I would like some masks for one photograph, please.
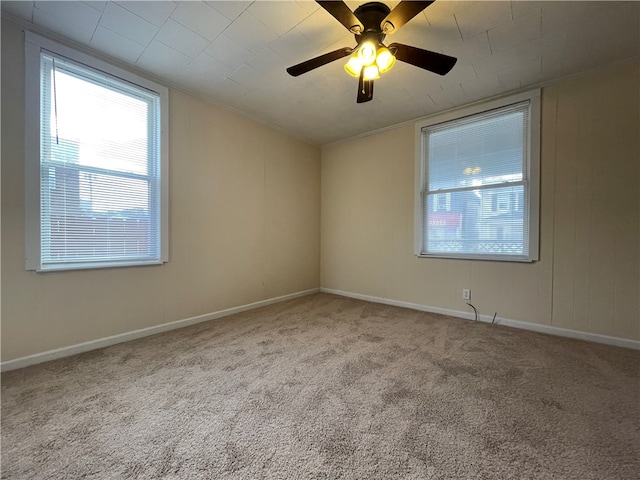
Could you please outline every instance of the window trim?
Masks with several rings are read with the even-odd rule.
[[[29,31],[25,31],[25,200],[25,269],[41,272],[164,264],[169,260],[169,203],[168,199],[169,147],[168,143],[169,129],[169,94],[168,88],[138,75],[90,55]],[[158,94],[160,101],[160,249],[158,260],[140,261],[107,261],[43,266],[41,256],[41,214],[40,210],[41,194],[40,159],[40,54],[43,49],[57,56],[65,57],[71,61],[118,78]]]
[[[540,130],[541,90],[538,88],[515,94],[498,97],[449,110],[421,119],[415,123],[415,170],[414,203],[414,255],[419,258],[437,258],[517,262],[534,262],[539,260],[540,187]],[[529,161],[526,176],[529,180],[529,251],[527,256],[516,256],[481,254],[450,254],[438,253],[426,254],[422,252],[424,225],[422,191],[424,187],[425,176],[427,165],[423,153],[423,128],[456,120],[525,101],[530,101]]]

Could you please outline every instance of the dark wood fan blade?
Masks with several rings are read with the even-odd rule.
[[[435,52],[424,50],[419,48],[397,43],[389,44],[389,49],[394,55],[396,59],[435,73],[441,75],[447,74],[453,67],[457,61],[456,58]]]
[[[394,32],[429,6],[435,0],[427,1],[408,1],[404,0],[399,3],[387,16],[381,23],[380,27],[385,34],[390,34]]]
[[[373,96],[373,88],[374,80],[364,80],[364,68],[360,74],[358,86],[357,103],[363,103],[372,100]]]
[[[319,67],[344,57],[352,53],[354,49],[345,47],[314,58],[288,68],[286,70],[291,76],[298,76]]]
[[[316,0],[316,2],[350,31],[356,35],[360,34],[365,30],[362,24],[359,20],[346,4],[342,1],[320,1]]]

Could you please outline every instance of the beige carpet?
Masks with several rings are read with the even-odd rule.
[[[640,352],[549,336],[323,294],[317,294],[156,336],[4,374],[2,378],[2,479],[614,479],[637,479],[640,468]]]

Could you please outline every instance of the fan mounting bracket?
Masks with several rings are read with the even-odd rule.
[[[356,41],[359,46],[363,41],[370,40],[376,40],[380,45],[386,36],[381,27],[381,23],[389,14],[391,10],[388,6],[380,2],[368,2],[358,7],[354,12],[355,16],[359,19],[365,29],[361,33],[354,35]]]

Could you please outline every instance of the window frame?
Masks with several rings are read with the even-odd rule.
[[[29,31],[25,31],[25,204],[25,269],[40,272],[78,270],[163,264],[169,261],[169,206],[168,195],[169,183],[168,179],[169,167],[168,120],[169,94],[168,88],[95,57]],[[160,158],[159,165],[160,190],[159,209],[160,234],[159,257],[149,260],[106,260],[43,265],[41,255],[42,236],[41,227],[41,117],[41,91],[40,87],[41,55],[42,50],[77,64],[124,81],[137,87],[153,92],[159,96],[160,112],[159,117],[160,137],[158,146]]]
[[[539,260],[540,186],[540,128],[541,90],[537,89],[495,98],[439,113],[420,120],[415,123],[415,177],[414,200],[414,255],[419,258],[437,258],[518,262],[534,262]],[[528,148],[528,161],[523,172],[523,179],[528,179],[528,246],[528,255],[503,255],[472,253],[427,253],[422,251],[424,240],[425,202],[423,201],[428,163],[425,152],[425,145],[423,130],[428,127],[457,120],[519,103],[529,101],[529,144],[524,148]],[[524,211],[527,205],[523,205]]]

